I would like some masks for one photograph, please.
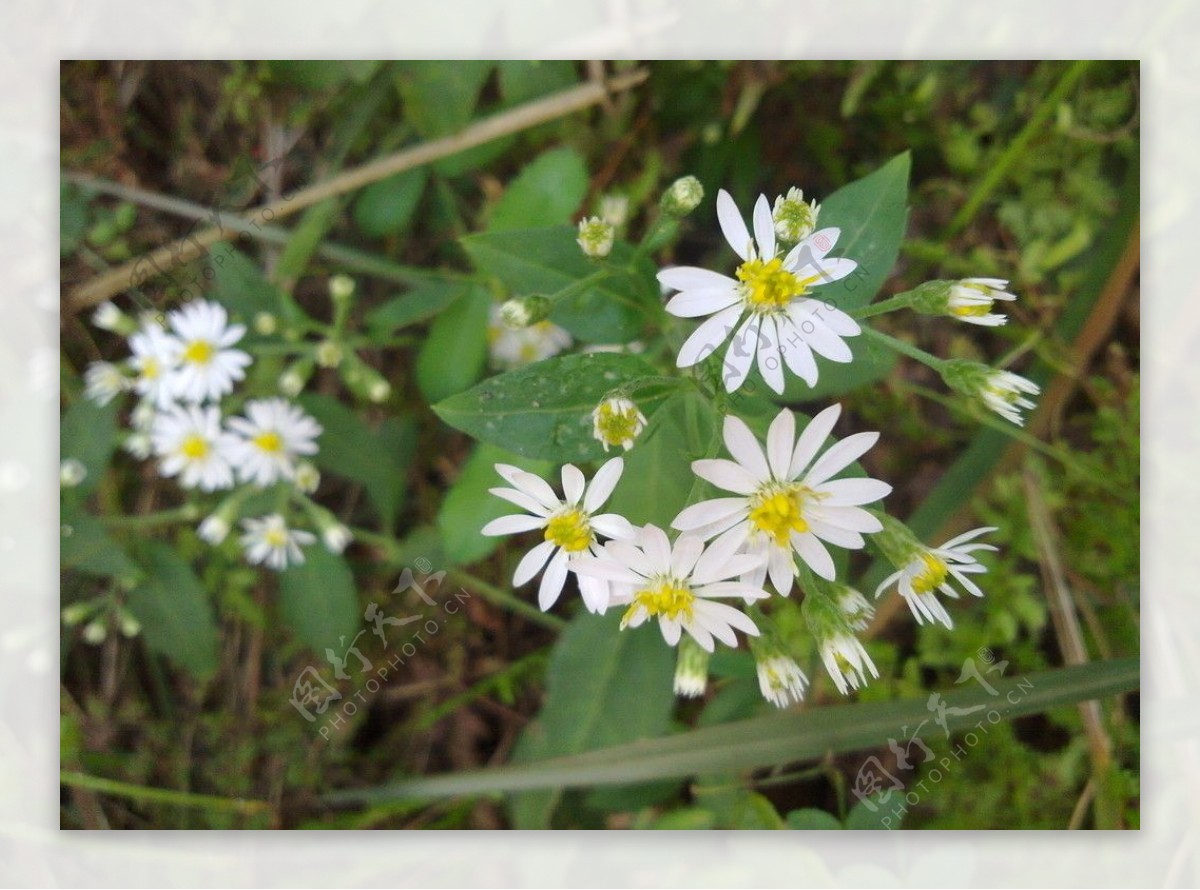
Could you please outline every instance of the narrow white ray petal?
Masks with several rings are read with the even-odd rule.
[[[835,568],[831,557],[826,548],[816,536],[808,532],[802,533],[792,532],[791,540],[799,555],[812,570],[823,578],[831,581],[835,579]]]
[[[518,490],[498,487],[489,489],[490,493],[543,518],[549,515],[553,510],[549,509],[531,496]]]
[[[777,320],[777,326],[782,340],[780,348],[785,362],[793,374],[802,379],[812,388],[816,385],[818,378],[818,370],[810,348],[805,342],[789,317],[783,316]]]
[[[560,549],[551,559],[544,572],[539,587],[538,597],[539,607],[544,611],[548,610],[554,603],[561,593],[568,571],[568,556],[566,552]]]
[[[760,485],[760,481],[740,464],[726,459],[705,459],[692,462],[692,469],[695,474],[723,490],[745,495],[754,492]]]
[[[759,636],[759,630],[752,620],[747,615],[736,608],[727,604],[709,600],[702,603],[697,603],[697,608],[703,608],[708,615],[719,617],[723,622],[751,636]]]
[[[892,492],[892,486],[880,480],[869,478],[846,478],[830,480],[816,487],[817,493],[821,495],[820,504],[827,507],[836,506],[858,506],[880,500]]]
[[[672,522],[672,528],[683,531],[693,531],[700,528],[740,514],[748,509],[747,499],[743,497],[720,498],[703,501],[686,508],[679,513]]]
[[[997,527],[980,527],[961,534],[947,541],[941,545],[941,549],[949,549],[972,540],[980,535],[998,530]]]
[[[743,420],[731,414],[725,417],[723,428],[723,437],[726,448],[734,459],[757,481],[767,481],[770,477],[770,469],[765,455],[757,439]]]
[[[692,575],[693,581],[698,584],[707,584],[725,578],[731,577],[733,573],[725,571],[725,567],[746,541],[749,529],[744,523],[723,533],[713,540],[696,563]]]
[[[639,546],[627,541],[613,541],[605,545],[606,553],[626,567],[643,576],[643,580],[655,574],[659,570]]]
[[[617,457],[606,462],[597,472],[593,478],[584,498],[583,508],[588,514],[593,513],[603,505],[611,495],[622,474],[624,467],[623,458]]]
[[[528,531],[545,526],[546,520],[541,517],[517,514],[497,518],[486,524],[481,530],[481,535],[492,536],[512,534]]]
[[[609,555],[599,557],[591,556],[580,556],[571,561],[571,568],[576,574],[634,587],[639,587],[645,584],[646,578],[620,562],[616,557]]]
[[[636,536],[638,530],[624,517],[614,513],[593,515],[589,521],[594,531],[611,539],[617,540],[632,541]]]
[[[742,310],[740,304],[736,304],[720,311],[704,322],[689,336],[680,349],[676,362],[678,367],[689,367],[705,359],[718,349],[734,329]]]
[[[768,573],[772,583],[781,595],[787,596],[792,588],[794,575],[793,564],[790,551],[774,546],[769,552],[768,563]]]
[[[761,588],[739,581],[723,581],[694,587],[693,592],[696,596],[706,598],[737,598],[747,602],[752,602],[763,599],[769,598],[769,594]]]
[[[725,387],[728,392],[735,392],[745,381],[755,357],[762,317],[753,313],[746,320],[732,338],[723,363],[722,374]]]
[[[776,480],[785,481],[789,479],[788,472],[795,443],[795,418],[792,412],[785,408],[778,413],[769,427],[766,442],[766,454],[771,473]]]
[[[775,257],[776,239],[771,208],[765,195],[760,194],[754,207],[752,218],[755,239],[760,257],[769,260]]]
[[[660,618],[660,629],[666,642],[672,646],[677,645],[681,636],[682,626],[678,619]],[[697,642],[703,645],[703,641],[698,639]]]
[[[819,485],[851,464],[868,451],[879,439],[879,432],[860,432],[852,435],[831,446],[813,465],[805,475],[805,483],[811,487]]]
[[[513,484],[520,490],[530,495],[550,509],[558,509],[563,503],[548,483],[540,477],[532,473],[524,471],[518,471],[514,476]]]
[[[687,625],[686,630],[701,647],[709,652],[714,651],[715,647],[712,635],[696,615]]]
[[[840,416],[841,406],[835,403],[817,414],[807,425],[798,438],[793,454],[788,474],[791,479],[798,478],[811,462],[830,433]]]
[[[556,547],[551,541],[544,541],[533,548],[521,559],[514,573],[513,580],[513,585],[518,587],[523,585],[533,578],[542,568]]]
[[[820,261],[832,250],[840,236],[840,229],[832,226],[815,232],[797,244],[785,257],[784,266],[794,272]]]
[[[693,618],[688,630],[694,635],[697,630],[714,637],[733,649],[737,647],[737,639],[733,630],[718,612],[709,609],[710,603],[698,603],[694,610]]]
[[[654,572],[665,574],[669,572],[671,561],[671,544],[665,532],[656,526],[647,524],[643,529],[640,540],[641,546]]]
[[[719,225],[728,243],[741,259],[748,260],[752,257],[750,234],[732,196],[722,188],[718,194],[716,203]]]
[[[602,614],[608,609],[610,594],[610,585],[605,581],[576,573],[578,587],[586,608],[594,614]],[[573,565],[569,564],[568,568],[573,570]]]
[[[808,521],[808,530],[827,543],[848,549],[861,549],[864,545],[864,540],[860,533],[829,522],[818,519],[810,515],[806,517]]]
[[[780,350],[779,337],[775,318],[767,317],[762,320],[757,351],[757,365],[765,383],[776,393],[782,395],[784,388],[784,360]]]
[[[877,533],[883,528],[880,520],[869,512],[859,507],[847,506],[828,506],[820,504],[806,509],[805,515],[842,528],[862,533]]]
[[[561,477],[565,499],[567,503],[573,506],[577,505],[585,490],[586,480],[583,473],[576,467],[570,464],[564,464],[561,471]]]
[[[820,316],[822,304],[814,300],[802,300],[788,308],[789,317],[805,342],[812,350],[833,361],[844,363],[852,360],[852,352],[842,339],[832,332]]]
[[[719,288],[710,288],[699,290],[692,290],[677,294],[669,300],[665,307],[668,313],[680,318],[690,318],[710,315],[738,303],[741,298],[734,281],[730,280]]]
[[[731,286],[735,280],[714,271],[696,267],[681,266],[664,269],[657,274],[658,281],[665,287],[680,291],[705,290]]]
[[[704,541],[696,535],[682,534],[676,541],[672,549],[671,560],[671,574],[678,578],[686,578],[692,571],[698,559],[704,550]]]
[[[814,286],[831,283],[846,277],[854,271],[858,265],[854,260],[843,258],[825,258],[820,260],[814,265],[806,269],[802,268],[797,271],[798,277],[805,278],[806,274],[819,276]]]

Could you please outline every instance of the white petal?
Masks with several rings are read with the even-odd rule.
[[[960,535],[947,541],[941,545],[941,549],[950,549],[967,542],[983,534],[996,531],[998,527],[980,527],[967,532]]]
[[[848,466],[868,451],[879,439],[879,432],[863,432],[852,435],[830,447],[813,465],[805,475],[805,483],[811,487],[819,485]]]
[[[693,592],[696,596],[704,598],[736,598],[751,602],[767,598],[769,594],[762,588],[739,581],[722,581],[693,588]]]
[[[677,367],[689,367],[708,357],[719,348],[733,330],[742,311],[740,305],[736,304],[718,312],[701,324],[687,339],[681,348],[676,361]]]
[[[764,453],[757,439],[744,421],[733,415],[727,415],[723,425],[723,437],[727,449],[732,456],[756,481],[767,481],[770,477],[770,470]]]
[[[714,637],[732,648],[736,648],[737,644],[736,636],[728,623],[722,620],[722,615],[710,613],[706,608],[696,608],[688,628],[690,633],[700,641],[699,633],[710,639]]]
[[[678,578],[686,578],[692,571],[698,559],[704,550],[704,541],[696,535],[683,534],[676,541],[672,550],[671,561],[671,574]]]
[[[798,438],[789,469],[789,477],[793,479],[798,478],[815,456],[839,418],[841,410],[841,405],[835,403],[817,414],[808,424]]]
[[[613,541],[605,545],[605,552],[622,565],[641,576],[638,583],[651,576],[658,570],[641,548],[631,543],[623,541]]]
[[[757,350],[757,365],[765,383],[776,393],[782,395],[784,389],[783,358],[780,351],[779,338],[775,318],[767,317],[762,321]]]
[[[697,611],[703,610],[706,614],[706,618],[715,617],[731,627],[738,629],[751,636],[756,636],[760,633],[757,627],[749,617],[735,607],[722,603],[710,601],[695,604]]]
[[[772,583],[781,595],[787,596],[792,588],[794,575],[794,569],[790,551],[777,547],[771,549],[768,561],[768,573]]]
[[[713,540],[697,562],[692,573],[693,581],[698,584],[706,584],[730,577],[735,573],[725,571],[725,567],[746,541],[749,529],[744,523],[725,532]]]
[[[514,573],[513,580],[513,586],[521,586],[533,578],[542,568],[551,554],[555,549],[556,545],[549,541],[543,541],[528,552],[520,561]]]
[[[580,593],[587,609],[592,613],[601,614],[607,610],[610,598],[610,585],[605,581],[576,573]],[[568,568],[574,568],[569,564]]]
[[[782,409],[769,426],[766,444],[767,459],[773,476],[777,481],[789,481],[788,471],[795,442],[795,418],[790,410]]]
[[[697,620],[697,615],[687,626],[687,631],[703,649],[708,652],[713,652],[715,647],[711,633],[705,628],[701,622]]]
[[[880,480],[869,478],[848,478],[828,481],[818,487],[818,493],[822,495],[820,502],[821,506],[858,506],[882,499],[892,491],[892,486]]]
[[[735,392],[744,383],[755,357],[761,322],[761,315],[750,315],[734,335],[725,356],[722,372],[725,387],[728,392]]]
[[[719,488],[739,494],[747,495],[758,489],[760,482],[740,464],[726,459],[705,459],[692,462],[693,473]]]
[[[774,225],[771,208],[765,195],[760,195],[754,207],[752,218],[755,238],[760,256],[768,260],[774,258],[776,246]]]
[[[720,498],[703,501],[686,508],[679,513],[672,522],[672,528],[683,531],[694,531],[702,527],[736,516],[748,509],[747,499],[740,497],[736,498]]]
[[[798,277],[805,277],[803,272],[808,271],[810,275],[818,275],[819,277],[814,286],[831,283],[841,279],[852,273],[858,266],[857,262],[844,258],[835,258],[831,259],[822,259],[808,270],[799,270]]]
[[[792,533],[791,540],[799,555],[812,570],[823,578],[831,581],[835,579],[835,570],[832,559],[824,545],[811,533]]]
[[[541,517],[517,514],[497,518],[486,524],[481,530],[481,535],[492,536],[512,534],[528,531],[545,526],[546,520]]]
[[[805,299],[793,304],[788,311],[789,316],[803,340],[816,352],[833,361],[844,363],[850,362],[853,357],[851,350],[825,323],[820,316],[822,304],[817,300]]]
[[[587,491],[584,501],[584,511],[590,514],[594,512],[606,502],[611,495],[623,472],[623,458],[617,457],[608,461],[597,471]]]
[[[669,570],[671,563],[671,546],[668,538],[663,530],[653,525],[646,525],[642,531],[641,542],[642,548],[654,572],[666,574]]]
[[[681,266],[664,269],[657,274],[657,278],[661,285],[679,291],[706,290],[722,287],[731,287],[735,280],[716,272],[696,267]]]
[[[834,545],[848,549],[861,549],[864,545],[864,540],[858,532],[813,517],[808,515],[808,530],[824,541]]]
[[[674,646],[678,644],[681,635],[682,625],[677,619],[670,619],[664,618],[660,620],[660,628],[665,640],[669,645]],[[702,642],[698,639],[697,642]]]
[[[666,304],[666,311],[677,317],[688,318],[706,316],[724,309],[739,302],[740,296],[736,289],[734,282],[731,280],[724,283],[721,287],[692,290],[677,294]]]
[[[728,243],[741,259],[748,261],[751,257],[751,237],[743,219],[731,195],[722,188],[717,195],[716,206],[720,227]]]
[[[568,556],[566,552],[560,549],[549,562],[543,575],[539,588],[538,597],[539,607],[544,611],[548,610],[554,603],[561,593],[568,571]]]
[[[818,505],[806,509],[806,515],[832,525],[862,533],[875,533],[882,530],[882,525],[878,518],[869,512],[858,507],[843,507]]]
[[[488,489],[490,493],[508,501],[521,508],[529,511],[530,513],[544,517],[548,516],[553,510],[547,508],[538,501],[526,493],[513,489],[499,488]]]
[[[571,563],[571,569],[579,575],[583,575],[621,584],[636,586],[644,585],[647,579],[620,562],[613,556],[607,555],[602,557],[584,556],[576,557]]]
[[[802,269],[811,267],[814,263],[822,260],[835,245],[840,235],[840,228],[830,227],[815,232],[792,248],[784,260],[784,266],[795,273]]]
[[[810,347],[806,344],[790,318],[784,316],[776,321],[782,341],[780,347],[785,362],[794,375],[801,378],[811,387],[815,387],[818,379],[818,370]]]
[[[565,499],[567,503],[573,506],[577,505],[584,492],[586,481],[583,473],[576,467],[570,464],[565,464],[561,471],[561,477]]]
[[[562,506],[562,502],[557,495],[546,481],[533,473],[518,470],[513,476],[513,484],[520,490],[528,494],[550,509],[555,510]]]
[[[633,540],[637,534],[636,528],[624,517],[614,513],[594,515],[589,520],[592,529],[609,538],[617,540]]]

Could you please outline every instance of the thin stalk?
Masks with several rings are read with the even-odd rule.
[[[231,798],[136,785],[73,771],[60,771],[60,782],[64,785],[86,789],[110,795],[148,802],[193,807],[214,811],[247,814],[273,813],[273,806],[266,801]]]
[[[488,600],[552,631],[559,632],[565,628],[566,622],[556,616],[546,613],[529,603],[500,588],[459,569],[450,569],[447,573],[447,577],[464,586],[472,589]]]
[[[901,354],[919,361],[940,373],[947,362],[920,348],[870,327],[863,327],[864,336],[888,347]]]
[[[851,310],[848,314],[853,318],[860,320],[910,307],[907,291],[884,300],[855,310]]]

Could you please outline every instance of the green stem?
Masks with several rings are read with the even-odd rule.
[[[192,504],[186,504],[177,508],[139,515],[103,515],[98,518],[107,525],[118,528],[135,529],[148,528],[180,522],[193,522],[200,516],[200,511]]]
[[[557,303],[593,287],[613,274],[606,268],[602,268],[590,275],[578,280],[547,297],[553,303]]]
[[[865,337],[887,346],[897,352],[920,362],[940,373],[947,362],[911,344],[869,327],[864,327],[863,332]]]
[[[963,206],[953,219],[942,237],[948,239],[960,232],[968,225],[982,205],[987,201],[1017,160],[1025,156],[1029,142],[1081,78],[1091,63],[1087,60],[1080,60],[1073,63],[1062,76],[1056,86],[1039,104],[1024,126],[997,161],[978,183]]]
[[[265,801],[223,797],[135,785],[119,781],[71,771],[60,771],[60,782],[64,785],[86,789],[125,798],[150,802],[203,808],[208,810],[249,814],[269,813],[273,811],[272,805]]]
[[[909,292],[905,291],[885,300],[848,312],[851,317],[859,320],[872,317],[905,308],[909,308]]]

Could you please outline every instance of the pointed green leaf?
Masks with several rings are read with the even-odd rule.
[[[491,232],[567,224],[587,194],[588,178],[583,158],[574,149],[563,147],[544,152],[523,168],[508,186],[491,211],[487,228]]]
[[[156,541],[147,541],[140,548],[139,560],[145,572],[145,579],[127,593],[126,605],[142,626],[142,637],[150,648],[164,655],[199,678],[208,676],[216,669],[218,658],[218,635],[214,611],[207,593],[188,563],[183,560],[172,546]]]
[[[279,573],[280,607],[283,619],[301,641],[316,653],[322,653],[328,647],[340,653],[345,647],[340,638],[350,641],[361,623],[359,605],[352,573],[342,556],[331,553],[319,542],[304,548],[305,562],[291,566]]]
[[[483,372],[487,354],[487,333],[492,300],[487,291],[480,287],[474,287],[443,311],[434,321],[417,357],[416,368],[417,383],[422,393],[431,404],[461,392],[475,382]]]

